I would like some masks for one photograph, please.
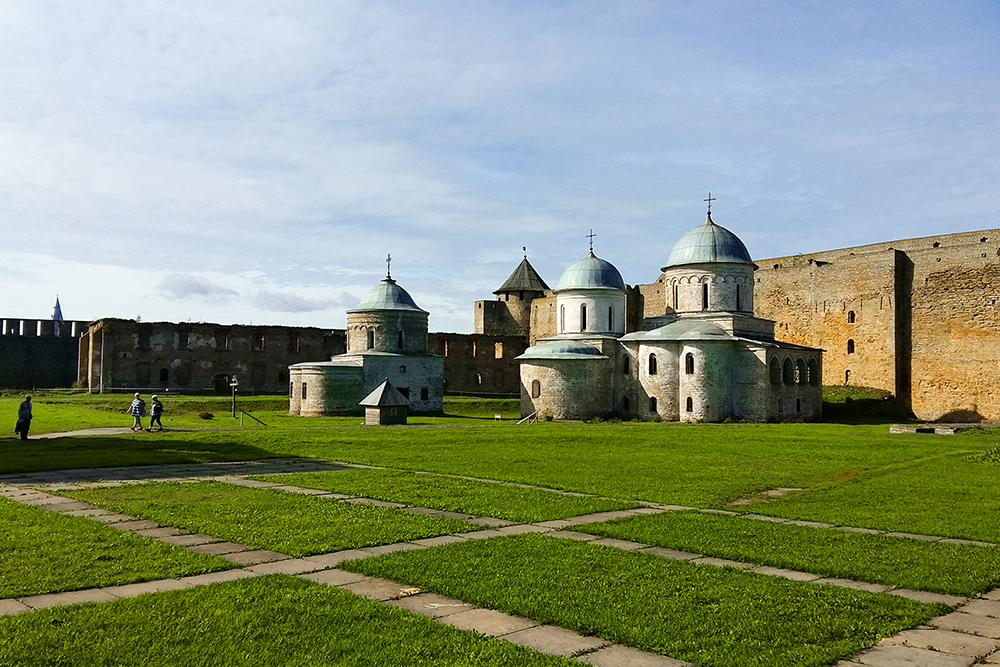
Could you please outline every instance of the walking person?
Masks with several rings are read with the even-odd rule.
[[[150,413],[149,432],[152,432],[155,423],[159,426],[159,431],[164,430],[161,422],[161,415],[163,411],[163,403],[159,400],[157,395],[151,396]]]
[[[18,419],[15,430],[15,434],[20,434],[20,440],[28,440],[28,434],[32,417],[32,407],[31,403],[32,397],[26,394],[24,401],[19,405],[18,412]]]
[[[141,419],[145,414],[145,401],[141,398],[139,393],[134,393],[134,399],[131,404],[130,409],[131,414],[134,420],[131,430],[135,431],[137,427],[140,432],[144,430]]]

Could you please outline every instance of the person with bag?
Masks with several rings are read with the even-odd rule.
[[[161,415],[163,411],[163,403],[159,400],[157,395],[153,395],[151,398],[150,411],[150,419],[148,432],[152,432],[154,423],[159,426],[159,431],[164,430],[161,422]]]
[[[141,420],[145,413],[145,401],[141,398],[139,393],[135,393],[130,408],[130,412],[134,420],[131,429],[134,431],[137,427],[139,431],[145,430],[142,424]]]
[[[31,403],[32,397],[28,394],[19,406],[18,411],[18,420],[15,429],[15,434],[20,434],[20,440],[28,440],[28,434],[32,417],[32,407]]]

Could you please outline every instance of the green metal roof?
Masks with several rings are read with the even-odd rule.
[[[497,294],[524,291],[530,291],[541,292],[549,289],[547,285],[528,261],[525,257],[522,261],[502,286],[497,290],[492,293]]]
[[[391,278],[387,277],[376,287],[368,293],[358,306],[347,311],[348,313],[381,310],[401,310],[427,313],[416,305],[412,297]]]
[[[755,266],[745,245],[735,234],[713,222],[709,213],[705,222],[687,233],[675,244],[666,264],[661,271],[671,267],[689,264],[722,263],[751,264]]]
[[[546,341],[527,348],[523,354],[515,358],[515,360],[548,359],[608,359],[597,347],[574,341]]]
[[[634,332],[624,336],[619,340],[630,341],[709,340],[732,339],[733,337],[717,325],[709,322],[680,320],[652,330]]]
[[[563,273],[555,290],[556,292],[564,290],[579,289],[589,289],[626,290],[626,286],[617,268],[608,261],[598,258],[591,251],[586,257],[571,264]]]

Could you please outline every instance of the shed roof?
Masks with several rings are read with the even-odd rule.
[[[360,401],[359,405],[367,407],[382,407],[405,406],[409,406],[409,400],[404,396],[386,379],[386,380],[367,396]]]

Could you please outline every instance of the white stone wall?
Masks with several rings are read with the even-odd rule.
[[[368,351],[368,330],[374,331],[373,351],[408,354],[419,354],[427,352],[428,314],[414,311],[389,310],[347,313],[347,353],[359,353]],[[399,331],[403,331],[403,345],[401,349],[399,345]]]
[[[638,368],[636,393],[632,402],[636,403],[632,412],[641,418],[647,419],[652,416],[649,399],[654,396],[657,400],[657,412],[664,421],[678,421],[678,344],[673,341],[639,343],[636,355]],[[651,375],[649,361],[650,355],[656,355],[656,373]]]
[[[297,416],[310,417],[343,414],[361,414],[361,409],[358,403],[365,396],[363,384],[363,375],[361,366],[333,366],[318,364],[314,365],[301,365],[290,368],[290,403],[289,414]],[[303,384],[305,388],[305,399],[303,399]]]
[[[767,351],[768,372],[768,419],[777,421],[796,420],[814,420],[822,417],[822,377],[809,378],[809,361],[813,360],[822,373],[821,351],[776,348]],[[777,361],[781,371],[780,382],[774,383],[771,372],[771,361]],[[790,379],[785,370],[785,362],[791,362],[792,372]],[[800,371],[805,368],[805,375]]]
[[[752,266],[741,264],[694,264],[667,270],[663,275],[666,312],[699,312],[708,311],[753,312],[753,297],[754,283]],[[702,285],[708,283],[708,307],[704,308]],[[676,290],[677,303],[673,302]],[[737,285],[739,294],[737,299]]]
[[[583,419],[610,414],[614,408],[614,384],[612,360],[594,359],[541,360],[535,359],[521,362],[521,382],[522,416],[527,416],[535,412],[541,417],[549,415],[558,420]],[[541,391],[538,396],[532,396],[532,383],[537,380]]]
[[[624,292],[611,290],[572,290],[558,293],[556,299],[556,324],[558,333],[595,333],[617,335],[623,335],[625,331],[625,307],[626,301]],[[586,327],[582,326],[581,317],[581,306],[586,306],[587,314]],[[609,310],[613,313],[611,327],[608,326]]]
[[[398,389],[408,396],[410,413],[441,413],[443,409],[444,375],[444,362],[442,357],[434,355],[365,355],[364,368],[364,394],[359,400],[372,391],[387,379]],[[422,389],[427,389],[428,399],[422,399]]]

